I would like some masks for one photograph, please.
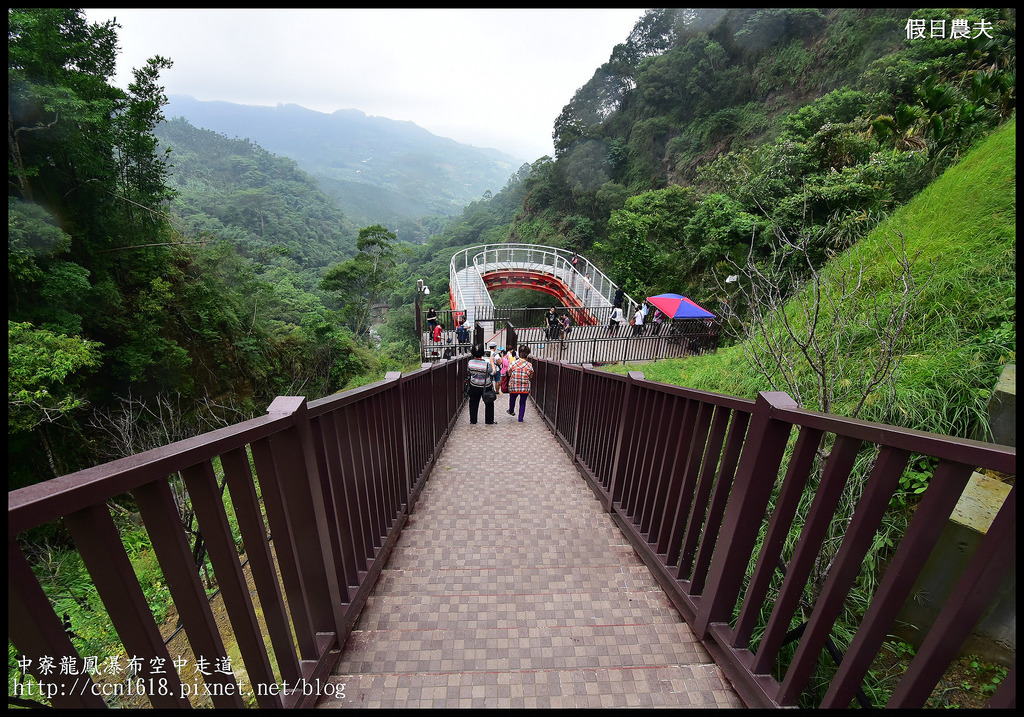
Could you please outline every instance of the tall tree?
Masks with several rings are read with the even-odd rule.
[[[357,242],[357,253],[354,257],[331,268],[320,282],[320,288],[334,292],[342,306],[342,316],[346,324],[360,341],[367,338],[372,321],[374,307],[395,286],[396,246],[397,235],[380,225],[374,225],[360,230]]]
[[[116,68],[117,22],[88,23],[81,9],[43,8],[39,9],[9,9],[9,200],[36,203],[71,240],[56,243],[29,235],[46,224],[38,220],[25,224],[21,246],[52,246],[50,253],[32,252],[33,271],[16,277],[19,300],[9,317],[65,333],[81,332],[105,345],[103,377],[108,385],[148,378],[161,381],[160,365],[180,348],[161,336],[169,318],[156,298],[173,296],[174,291],[157,290],[172,279],[173,256],[167,245],[173,238],[165,212],[167,166],[157,154],[153,128],[164,119],[161,110],[167,101],[158,82],[160,70],[170,66],[170,61],[157,56],[140,69],[126,92],[109,84]],[[29,216],[18,207],[19,217]]]
[[[126,91],[112,85],[117,53],[117,22],[89,23],[79,8],[13,8],[8,10],[9,288],[10,341],[19,349],[11,354],[9,410],[17,419],[17,431],[9,432],[9,447],[19,471],[40,475],[60,469],[52,459],[48,469],[39,465],[34,445],[51,446],[72,467],[76,448],[57,442],[75,442],[84,447],[74,413],[88,401],[105,400],[128,383],[145,380],[165,388],[179,379],[187,357],[167,328],[175,329],[165,306],[176,294],[174,283],[182,278],[168,244],[172,237],[165,215],[166,167],[156,153],[152,130],[163,118],[160,109],[167,101],[158,82],[160,70],[171,65],[161,57],[149,61]],[[85,371],[96,373],[87,384],[79,380]],[[53,420],[66,424],[54,431]]]

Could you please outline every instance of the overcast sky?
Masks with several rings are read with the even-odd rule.
[[[101,22],[115,17],[120,25],[117,85],[124,87],[131,79],[131,70],[158,54],[173,60],[175,66],[160,75],[167,94],[191,95],[197,99],[270,106],[291,103],[326,113],[342,109],[356,109],[372,115],[413,122],[435,134],[480,147],[494,147],[527,162],[553,152],[551,134],[554,120],[575,93],[609,57],[615,45],[624,42],[644,9],[522,10],[304,10],[86,9],[89,22]]]

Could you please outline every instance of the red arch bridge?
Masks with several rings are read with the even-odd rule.
[[[449,268],[450,308],[438,313],[441,335],[434,337],[423,314],[422,290],[418,293],[417,318],[423,361],[431,361],[467,352],[471,344],[492,342],[511,347],[528,342],[535,355],[575,364],[649,361],[706,352],[717,347],[719,320],[677,320],[635,329],[628,326],[609,331],[609,317],[620,289],[601,269],[585,257],[568,250],[533,244],[505,243],[469,247],[453,255]],[[572,329],[568,332],[548,332],[543,308],[497,308],[490,293],[507,288],[525,288],[553,296],[560,302],[559,316],[570,315]],[[643,297],[632,297],[622,291],[620,299],[626,320],[633,316]],[[456,332],[461,321],[465,319],[466,333]]]

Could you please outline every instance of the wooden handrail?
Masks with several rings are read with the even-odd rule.
[[[537,407],[598,497],[750,707],[795,706],[830,638],[830,630],[845,605],[912,454],[929,458],[936,464],[931,484],[914,512],[910,530],[896,546],[892,561],[820,706],[848,707],[921,570],[975,468],[1015,475],[1015,448],[802,410],[785,393],[765,392],[752,401],[647,381],[638,371],[622,376],[532,356],[535,367],[533,394]],[[986,605],[992,602],[1013,561],[988,559],[1006,547],[990,535],[974,557],[947,607],[920,648],[907,684],[896,687],[892,706],[920,707]],[[864,455],[872,467],[856,506],[817,602],[802,608],[807,580],[857,463]],[[783,660],[781,651],[798,608],[811,611],[795,655]],[[1015,529],[1015,493],[1012,489],[992,528],[995,535],[1012,535]],[[795,539],[783,582],[775,597],[768,596],[786,542]],[[1015,690],[1004,683],[992,706],[1013,704]],[[577,415],[572,430],[565,430],[564,406],[572,406]],[[752,631],[768,611],[759,642],[752,648]],[[804,502],[804,517],[797,521],[797,508]],[[989,586],[984,596],[975,591],[980,585]]]

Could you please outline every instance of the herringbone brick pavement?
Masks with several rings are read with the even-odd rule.
[[[498,396],[496,426],[480,423],[470,426],[465,406],[365,607],[317,706],[324,708],[375,708],[742,707],[737,695],[589,489],[531,403],[522,424],[505,413],[507,398]]]

